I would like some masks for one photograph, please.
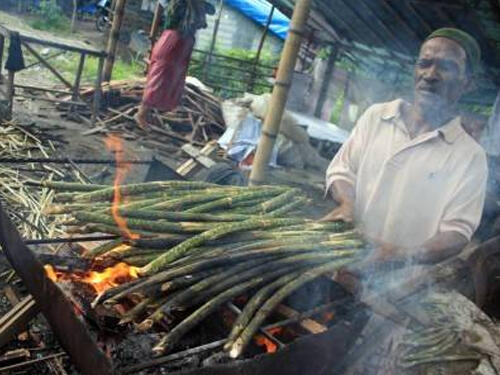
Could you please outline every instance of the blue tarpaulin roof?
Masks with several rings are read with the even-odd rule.
[[[225,0],[225,3],[235,8],[262,26],[266,25],[272,8],[271,4],[265,0]],[[277,9],[275,9],[269,30],[278,37],[285,40],[290,26],[290,19],[287,17]]]

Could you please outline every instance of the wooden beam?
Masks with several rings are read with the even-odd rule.
[[[95,89],[93,99],[92,112],[91,121],[92,125],[95,125],[99,111],[99,107],[102,94],[102,86],[101,88],[102,83],[104,64],[104,58],[100,57],[99,59],[96,80],[95,85]]]
[[[22,42],[22,43],[29,52],[44,66],[51,72],[66,86],[71,90],[73,91],[73,87],[71,83],[70,83],[53,67],[40,55],[39,56],[38,52],[27,43],[26,42]]]
[[[156,41],[159,28],[160,28],[160,24],[161,16],[163,12],[163,6],[158,2],[155,8],[155,10],[150,30],[149,37],[151,44],[152,47]]]
[[[81,77],[83,72],[85,61],[86,55],[82,53],[80,56],[79,64],[77,70],[73,89],[72,100],[75,101],[79,98],[80,94],[79,92],[80,88]]]
[[[401,16],[398,11],[397,12],[389,1],[383,0],[381,3],[388,13],[398,21],[400,25],[402,25],[405,30],[414,37],[416,42],[420,43],[425,37],[426,36],[421,36],[417,34],[415,30],[411,27],[408,24]]]
[[[376,12],[371,6],[372,1],[368,2],[365,0],[359,0],[357,3],[363,7],[366,13],[371,13],[374,17],[377,23],[388,35],[392,39],[395,44],[401,51],[405,52],[411,56],[411,52],[408,48],[407,45],[394,35],[393,31],[389,27],[385,22],[385,21],[380,18]]]
[[[432,33],[433,29],[421,16],[417,10],[409,0],[404,0],[407,7],[415,17],[419,23],[425,27],[427,34],[428,34]]]
[[[44,46],[51,47],[68,51],[82,53],[98,57],[99,56],[104,56],[107,54],[103,51],[101,51],[94,49],[87,49],[55,42],[48,40],[44,40],[30,36],[24,35],[20,31],[20,36],[21,42],[31,43],[32,44],[38,44]],[[4,37],[8,37],[14,32],[2,25],[0,25],[0,32]]]
[[[364,25],[381,45],[381,46],[385,46],[386,42],[385,38],[378,32],[378,30],[368,23],[365,19],[351,4],[351,0],[341,0],[341,1],[345,8],[349,10],[354,16],[354,18],[355,18],[362,22]]]
[[[121,28],[124,14],[125,10],[126,0],[117,0],[111,29],[109,37],[107,51],[107,55],[103,73],[103,81],[110,81],[112,76],[113,67],[114,65],[119,38]]]

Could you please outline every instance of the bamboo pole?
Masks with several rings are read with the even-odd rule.
[[[103,80],[108,82],[111,80],[112,74],[118,42],[124,14],[125,10],[126,0],[117,0],[111,29],[108,42],[107,53],[107,57],[105,63],[103,76]]]
[[[303,36],[305,32],[305,28],[312,2],[312,0],[298,0],[295,5],[290,28],[284,48],[279,67],[275,84],[273,91],[268,113],[265,120],[255,158],[250,176],[250,184],[255,185],[264,183],[267,166],[276,137],[279,131],[281,120],[284,112],[293,73]]]

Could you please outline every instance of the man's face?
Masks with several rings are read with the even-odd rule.
[[[469,82],[466,69],[466,53],[460,45],[451,39],[437,37],[427,41],[422,45],[414,73],[415,83],[415,101],[423,108],[429,110],[441,110],[453,105],[458,101],[467,88]]]

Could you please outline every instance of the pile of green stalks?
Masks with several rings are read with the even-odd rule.
[[[123,236],[86,252],[85,257],[123,262],[136,267],[137,279],[105,291],[95,299],[92,306],[103,305],[109,308],[125,300],[139,302],[122,316],[121,324],[134,323],[139,331],[150,330],[156,323],[169,324],[170,330],[153,349],[156,353],[161,354],[173,349],[181,338],[225,303],[244,295],[250,297],[234,325],[225,347],[233,359],[240,356],[264,321],[285,298],[307,283],[323,275],[331,273],[355,261],[364,254],[364,244],[355,231],[343,223],[320,223],[304,218],[299,209],[308,202],[298,189],[276,186],[242,187],[222,186],[199,182],[166,181],[120,186],[120,191],[127,201],[116,210],[126,220],[129,230],[140,238]],[[55,197],[60,203],[49,208],[50,214],[71,214],[70,224],[79,231],[123,234],[113,220],[110,203],[115,193],[113,187],[46,182],[45,186],[58,191]]]

